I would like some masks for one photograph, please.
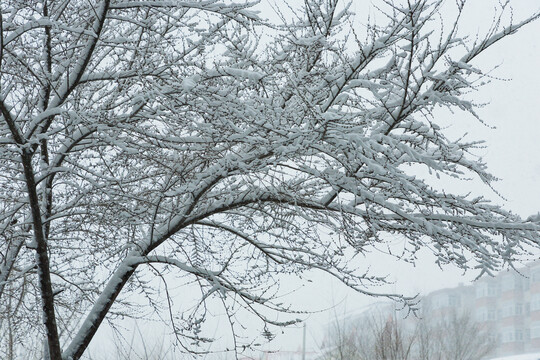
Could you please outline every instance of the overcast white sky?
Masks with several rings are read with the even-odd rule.
[[[478,113],[493,129],[460,115],[442,114],[442,122],[453,126],[451,130],[457,134],[468,132],[471,139],[483,139],[487,141],[487,148],[481,151],[492,173],[502,179],[494,186],[507,200],[503,200],[487,188],[480,188],[471,183],[471,190],[484,194],[524,217],[540,211],[540,101],[540,58],[539,49],[540,19],[493,47],[477,60],[475,64],[484,69],[500,65],[493,75],[508,80],[494,81],[480,90],[476,99],[490,103]],[[324,328],[335,314],[341,315],[347,312],[356,312],[375,299],[353,293],[334,281],[317,273],[313,273],[308,276],[313,282],[295,292],[288,300],[297,303],[296,307],[313,310],[329,308],[337,304],[335,310],[307,315],[308,349],[316,349],[321,340]],[[441,288],[457,286],[459,282],[468,282],[474,278],[474,274],[463,274],[450,267],[441,270],[434,265],[432,256],[425,252],[415,268],[375,254],[367,260],[376,269],[386,271],[395,282],[391,290],[408,294],[425,293]],[[472,0],[467,5],[462,31],[473,35],[478,30],[485,31],[490,22],[493,8],[487,4],[496,1]],[[269,345],[268,349],[297,350],[301,345],[302,331],[301,326],[287,330]],[[518,21],[540,10],[538,0],[513,0],[514,20]],[[354,5],[359,6],[368,2],[356,0]],[[216,325],[218,329],[225,326],[223,322]]]

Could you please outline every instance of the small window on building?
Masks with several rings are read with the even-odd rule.
[[[515,329],[512,327],[508,327],[510,328],[504,328],[502,332],[502,342],[505,343],[514,342],[515,340]]]
[[[479,283],[476,287],[475,291],[476,295],[476,298],[482,298],[486,296],[487,296],[487,289],[488,285],[485,283]]]
[[[534,322],[531,327],[530,331],[530,335],[531,339],[533,339],[540,338],[540,322]]]
[[[530,311],[540,311],[540,294],[536,294],[531,297],[530,307]]]
[[[449,295],[449,305],[453,307],[459,307],[460,305],[460,299],[459,295]]]
[[[504,275],[501,281],[501,289],[503,292],[513,290],[514,288],[514,280],[512,276],[510,275]]]
[[[489,309],[488,312],[488,320],[497,320],[497,310],[495,309]]]
[[[488,286],[488,296],[497,296],[499,293],[499,289],[496,283],[489,283]]]

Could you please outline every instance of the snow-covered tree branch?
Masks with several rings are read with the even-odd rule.
[[[384,283],[386,276],[357,270],[353,260],[399,236],[408,241],[403,256],[412,262],[418,249],[431,248],[439,262],[488,274],[515,261],[520,254],[540,244],[540,226],[480,197],[444,191],[440,178],[457,182],[476,177],[489,186],[495,178],[474,151],[480,142],[450,139],[434,114],[436,106],[477,115],[470,94],[487,75],[472,62],[493,45],[539,17],[539,13],[513,25],[497,17],[487,35],[472,41],[457,32],[461,13],[468,10],[465,1],[457,1],[455,18],[449,23],[438,21],[443,1],[381,2],[380,17],[359,31],[349,5],[335,0],[309,0],[276,10],[281,22],[270,22],[257,12],[258,2],[202,1],[94,1],[6,0],[0,6],[0,331],[11,334],[25,331],[39,343],[44,339],[50,360],[79,360],[103,321],[121,312],[114,304],[130,307],[129,294],[152,288],[134,277],[173,273],[200,285],[200,305],[193,310],[173,309],[188,318],[184,328],[173,326],[178,336],[196,340],[205,302],[213,296],[246,309],[261,319],[261,328],[295,322],[271,320],[270,312],[292,312],[288,306],[274,301],[280,273],[297,274],[310,270],[325,271],[361,293],[391,297],[407,304],[410,299],[398,294],[377,293],[373,286]],[[15,343],[0,342],[0,350],[8,353]],[[37,317],[43,326],[31,326]]]

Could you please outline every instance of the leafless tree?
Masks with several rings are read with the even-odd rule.
[[[452,310],[443,320],[437,322],[429,321],[427,313],[425,320],[421,321],[419,331],[420,346],[421,350],[419,360],[426,360],[430,359],[441,360],[478,360],[486,358],[493,350],[497,344],[495,340],[496,335],[493,330],[485,327],[480,324],[475,323],[470,313],[466,312],[460,314]]]
[[[347,316],[339,316],[334,312],[335,316],[328,329],[322,344],[321,343],[322,353],[321,360],[333,360],[360,359],[366,357],[365,350],[368,348],[363,343],[366,337],[360,337],[357,335],[361,332],[357,329],[359,322],[349,320]]]
[[[435,319],[425,312],[419,317],[402,318],[402,314],[390,311],[375,311],[342,321],[336,321],[326,336],[326,341],[323,350],[322,360],[476,360],[484,359],[494,348],[495,344],[492,330],[475,323],[468,312],[459,313],[455,311],[450,311],[447,316]]]
[[[474,176],[489,185],[494,178],[474,152],[479,142],[448,139],[432,112],[440,106],[475,115],[475,104],[466,97],[486,75],[472,61],[496,43],[537,18],[538,14],[517,23],[502,20],[508,5],[503,4],[491,29],[471,41],[457,30],[466,1],[456,1],[456,19],[438,22],[443,0],[381,1],[382,23],[369,23],[363,32],[353,27],[348,4],[332,0],[279,1],[275,8],[282,21],[266,22],[254,11],[256,3],[209,0],[164,1],[100,0],[3,0],[0,5],[0,319],[8,340],[0,342],[10,353],[10,334],[20,331],[44,345],[50,360],[78,360],[104,321],[135,314],[134,293],[144,296],[148,303],[163,314],[181,345],[192,351],[188,344],[209,340],[201,332],[209,301],[221,302],[230,319],[232,331],[240,324],[234,317],[240,306],[257,316],[259,332],[271,339],[271,327],[297,322],[295,313],[287,320],[277,322],[271,312],[291,312],[290,308],[276,300],[280,274],[299,274],[310,269],[327,272],[358,292],[408,301],[398,294],[379,294],[370,287],[386,281],[381,275],[359,271],[350,260],[386,243],[391,236],[401,236],[408,241],[402,259],[413,261],[419,248],[433,248],[438,262],[488,273],[513,260],[523,250],[540,243],[539,227],[480,197],[443,191],[434,175],[460,181]],[[196,306],[174,303],[169,280],[199,286]],[[421,178],[416,171],[421,164],[433,175]],[[240,350],[251,343],[235,342],[233,347]]]
[[[384,323],[382,329],[378,330],[376,335],[374,347],[375,349],[375,359],[381,360],[385,359],[392,360],[407,360],[412,358],[413,352],[413,346],[415,342],[416,332],[407,332],[395,317],[390,316]]]
[[[327,360],[404,360],[415,359],[416,353],[418,323],[412,329],[405,326],[402,319],[391,311],[386,311],[390,307],[385,307],[373,311],[369,311],[356,318],[349,317],[340,321],[336,320],[327,334],[323,349],[322,359]]]

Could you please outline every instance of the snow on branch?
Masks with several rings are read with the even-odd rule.
[[[369,271],[370,252],[382,249],[402,261],[415,261],[422,248],[432,252],[438,265],[451,264],[480,276],[511,266],[540,245],[539,215],[523,219],[481,195],[462,191],[471,179],[479,179],[489,193],[496,178],[477,154],[483,140],[454,139],[438,118],[438,108],[479,118],[473,95],[487,73],[472,61],[498,43],[539,17],[538,13],[521,22],[505,26],[499,13],[485,37],[473,40],[457,34],[467,6],[439,1],[379,2],[377,20],[357,27],[349,4],[333,0],[277,1],[276,20],[261,20],[263,2],[201,1],[136,1],[106,0],[98,2],[13,2],[1,8],[0,87],[0,319],[24,319],[8,331],[34,341],[25,349],[40,349],[45,332],[53,360],[79,360],[104,321],[128,314],[142,314],[142,305],[133,300],[142,295],[159,315],[165,308],[174,334],[185,337],[187,351],[198,351],[186,342],[208,339],[201,334],[208,307],[218,304],[229,315],[233,336],[240,325],[234,314],[246,312],[265,337],[273,327],[296,323],[303,310],[280,303],[282,279],[293,276],[301,280],[306,273],[326,273],[363,295],[389,297],[414,311],[416,298],[383,290],[389,275]],[[194,302],[174,302],[174,294],[160,289],[173,279],[183,284],[178,292],[195,296]],[[446,5],[453,7],[456,21],[438,20]],[[46,309],[45,326],[30,327],[41,314]],[[398,254],[393,247],[395,238],[403,241]],[[23,306],[15,306],[5,299],[17,299]],[[0,339],[0,352],[7,345]]]

